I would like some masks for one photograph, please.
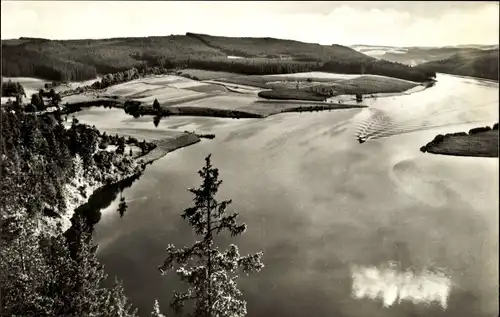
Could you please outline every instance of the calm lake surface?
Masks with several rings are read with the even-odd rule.
[[[173,289],[183,290],[175,274],[162,277],[156,268],[163,262],[167,244],[190,245],[196,239],[179,213],[191,205],[191,195],[186,189],[201,183],[197,172],[204,163],[204,157],[210,153],[223,181],[219,194],[220,199],[233,199],[232,208],[248,226],[247,232],[234,240],[242,253],[264,252],[265,267],[260,273],[241,278],[239,284],[247,301],[248,316],[344,316],[348,317],[435,316],[498,316],[498,177],[499,159],[442,156],[420,153],[419,148],[433,139],[436,134],[464,131],[498,121],[498,84],[472,79],[438,74],[438,83],[433,88],[407,96],[382,98],[367,101],[371,108],[312,113],[292,113],[274,116],[261,120],[231,120],[211,118],[176,117],[164,119],[156,129],[151,118],[134,119],[115,109],[87,109],[75,115],[83,122],[109,129],[124,128],[150,129],[161,135],[168,129],[189,130],[217,134],[215,138],[173,152],[148,167],[143,176],[123,192],[128,202],[128,210],[122,219],[117,212],[118,198],[102,211],[102,217],[95,231],[95,240],[99,244],[98,255],[110,276],[116,276],[124,282],[125,292],[142,316],[149,316],[154,299],[158,299],[163,310],[167,315]],[[360,145],[356,139],[359,129],[372,138]],[[219,242],[226,246],[228,241],[223,238]]]

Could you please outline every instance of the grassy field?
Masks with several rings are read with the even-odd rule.
[[[372,75],[355,75],[333,74],[317,72],[275,76],[271,75],[267,76],[244,76],[232,74],[226,74],[227,77],[216,80],[197,81],[179,76],[169,75],[162,75],[143,78],[111,86],[95,95],[88,93],[64,97],[62,103],[82,103],[96,98],[103,98],[118,101],[122,103],[128,100],[133,100],[143,104],[152,104],[156,98],[162,106],[171,106],[219,95],[228,95],[233,96],[242,95],[258,96],[266,99],[323,101],[331,96],[346,95],[384,93],[399,93],[417,87],[418,83],[388,77]],[[300,90],[295,89],[298,81]],[[208,73],[203,70],[198,73]]]
[[[202,84],[204,85],[192,86],[185,88],[186,89],[194,91],[203,93],[214,94],[225,93],[229,91],[228,89],[221,85],[213,84]]]
[[[82,107],[103,103],[113,106],[126,108],[126,112],[132,115],[156,115],[159,111],[153,108],[154,99],[159,100],[161,114],[168,116],[174,115],[207,116],[238,118],[260,118],[279,113],[330,110],[365,107],[349,99],[342,102],[324,102],[334,89],[333,95],[345,95],[396,92],[402,92],[420,85],[413,82],[381,76],[370,75],[354,76],[321,73],[317,72],[285,76],[232,76],[217,80],[198,81],[174,75],[164,75],[147,77],[111,86],[99,93],[86,93],[64,97],[62,103],[73,104]],[[299,91],[295,88],[299,80]]]
[[[258,87],[264,89],[271,89],[271,91],[263,91],[259,92],[259,97],[270,99],[283,99],[320,101],[332,96],[343,95],[368,94],[383,93],[400,93],[419,86],[419,83],[409,81],[395,78],[375,75],[354,75],[332,74],[317,72],[311,72],[313,73],[285,75],[251,76],[238,76],[220,80],[221,82]],[[297,82],[299,88],[297,91]]]
[[[499,157],[499,145],[498,124],[496,128],[488,131],[484,131],[472,134],[462,133],[448,134],[444,136],[440,135],[426,145],[421,148],[421,152],[427,152],[435,154],[451,155],[456,156],[490,157]]]
[[[305,81],[308,79],[312,79],[317,82],[324,82],[355,78],[361,76],[360,74],[345,74],[331,73],[315,71],[316,72],[305,72],[289,74],[263,75],[264,78],[271,78],[275,80],[279,80],[292,81],[294,80]]]
[[[330,96],[341,95],[367,94],[382,93],[398,93],[406,91],[419,85],[419,83],[393,78],[373,75],[363,75],[355,78],[342,80],[329,84],[325,83],[315,86],[306,87],[306,91],[320,92],[324,91],[325,92],[331,91]]]
[[[295,89],[298,81],[299,83],[299,89],[322,85],[337,85],[340,87],[352,88],[359,87],[360,91],[367,90],[371,91],[376,90],[381,90],[378,92],[400,92],[417,86],[419,83],[396,78],[376,75],[368,75],[337,74],[318,72],[311,72],[307,73],[288,74],[278,75],[248,76],[237,76],[228,78],[218,79],[223,82],[246,85],[263,88],[291,88]]]
[[[147,104],[152,104],[156,98],[162,106],[174,102],[178,103],[187,100],[191,100],[194,98],[207,97],[219,90],[215,88],[210,89],[206,87],[205,91],[201,91],[200,87],[209,85],[192,80],[177,76],[166,75],[162,76],[156,76],[148,78],[144,78],[108,87],[100,96],[111,98],[117,98],[121,100],[133,100]]]
[[[162,89],[166,86],[158,84],[159,85],[148,84],[142,81],[136,80],[138,81],[133,81],[108,87],[102,94],[104,96],[117,96],[124,97],[133,96],[139,94],[156,91],[157,90]]]
[[[357,78],[362,75],[337,74],[318,72],[307,72],[305,73],[270,75],[264,75],[242,76],[241,75],[219,79],[219,81],[235,84],[251,86],[266,89],[275,88],[295,88],[296,82],[299,81],[301,86],[310,86],[311,84],[328,83],[336,82],[343,79]],[[288,86],[293,85],[293,87]],[[282,86],[278,85],[282,84]]]
[[[182,100],[196,96],[201,96],[205,94],[183,89],[178,89],[167,87],[165,87],[155,91],[149,96],[141,96],[142,98],[136,97],[132,99],[143,103],[148,104],[152,104],[156,98],[160,104],[160,105],[166,103],[170,101]]]

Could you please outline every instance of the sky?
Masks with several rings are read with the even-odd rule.
[[[1,39],[25,37],[35,37],[53,39],[79,39],[125,37],[160,36],[190,32],[224,36],[255,37],[274,37],[328,45],[332,44],[351,45],[356,44],[402,46],[440,46],[474,44],[499,44],[499,2],[407,1],[390,2],[364,1],[348,1],[344,2],[328,1],[260,1],[256,2],[216,1],[24,1],[1,1]]]

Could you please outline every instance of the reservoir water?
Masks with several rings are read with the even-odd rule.
[[[197,172],[210,152],[223,181],[218,198],[233,200],[232,208],[249,227],[245,234],[231,241],[238,245],[242,254],[263,251],[265,267],[260,273],[241,278],[239,284],[247,301],[248,317],[281,316],[393,317],[400,316],[498,316],[498,179],[499,163],[497,158],[471,158],[423,154],[418,149],[440,133],[467,131],[471,128],[498,122],[498,84],[467,78],[438,74],[438,83],[432,88],[411,95],[366,100],[370,108],[307,113],[291,113],[260,119],[233,120],[229,119],[182,117],[165,118],[156,129],[150,118],[135,119],[116,109],[86,109],[75,115],[83,122],[106,128],[149,129],[160,135],[167,129],[192,130],[202,133],[214,133],[217,137],[170,153],[147,168],[143,176],[123,192],[129,207],[122,219],[117,212],[118,198],[101,211],[103,216],[95,229],[95,241],[99,244],[98,255],[108,274],[123,280],[125,292],[142,316],[149,316],[155,298],[167,315],[173,289],[183,288],[175,275],[161,276],[156,267],[162,263],[167,245],[185,246],[196,239],[179,213],[191,205],[191,194],[186,190],[201,183]],[[360,132],[371,136],[367,142],[358,144],[356,137]],[[229,240],[222,238],[219,242],[224,246]]]

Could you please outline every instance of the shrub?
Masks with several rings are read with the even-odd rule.
[[[434,138],[433,142],[437,144],[437,143],[441,143],[444,139],[444,135],[439,134]]]

